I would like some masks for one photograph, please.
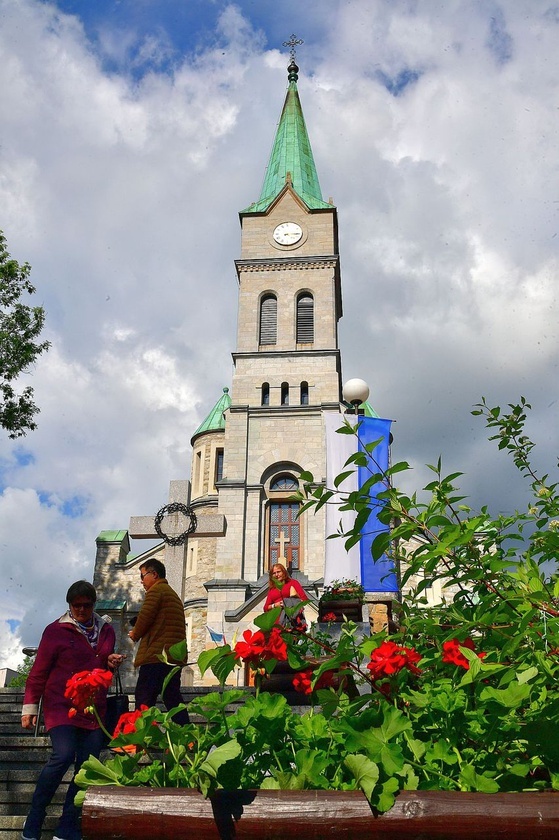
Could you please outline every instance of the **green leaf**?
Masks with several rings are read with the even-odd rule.
[[[481,693],[480,698],[483,702],[490,699],[507,708],[516,708],[522,704],[530,695],[532,687],[526,684],[511,683],[506,689],[496,689],[490,686],[485,687]]]
[[[334,478],[334,483],[335,488],[339,488],[340,484],[342,484],[346,479],[354,474],[356,470],[350,470],[343,472]]]
[[[536,677],[539,673],[539,668],[533,666],[521,672],[517,673],[517,679],[519,684],[523,684],[528,682]]]
[[[233,739],[221,745],[212,750],[205,761],[200,765],[200,769],[207,773],[215,779],[220,768],[224,763],[233,759],[239,756],[241,752],[241,747],[237,740]]]
[[[170,646],[168,652],[168,656],[173,663],[182,664],[180,665],[186,664],[188,657],[188,649],[186,639]]]
[[[263,631],[270,631],[277,623],[283,607],[273,607],[272,609],[255,617],[254,624]]]
[[[399,789],[399,784],[397,778],[391,778],[384,782],[382,786],[382,792],[378,798],[376,805],[377,809],[382,813],[388,811],[394,805],[395,799],[395,795]],[[408,787],[407,789],[413,789]]]
[[[123,777],[122,764],[117,757],[106,763],[103,763],[97,758],[90,756],[82,765],[74,780],[79,787],[86,787],[92,785],[127,785],[126,776]]]
[[[499,791],[499,785],[495,780],[483,775],[476,773],[475,768],[471,765],[462,765],[459,779],[460,781],[462,790],[471,791],[475,791],[487,793],[495,793]]]
[[[354,754],[345,757],[343,763],[352,775],[360,789],[362,790],[369,801],[372,799],[374,790],[379,778],[379,770],[378,766],[364,755]]]
[[[234,669],[237,663],[235,656],[228,644],[214,649],[202,651],[198,659],[198,665],[199,666],[202,676],[209,667],[223,686],[229,675]]]

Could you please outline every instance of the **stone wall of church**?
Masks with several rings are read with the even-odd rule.
[[[262,384],[266,381],[269,385],[269,407],[279,407],[281,403],[281,384],[287,382],[289,389],[289,406],[301,406],[300,387],[303,381],[308,382],[308,405],[319,406],[324,403],[338,405],[340,398],[340,389],[339,356],[337,351],[326,351],[319,353],[301,351],[287,360],[283,357],[265,353],[254,356],[237,358],[234,381],[235,391],[235,405],[244,405],[259,406],[261,402]]]

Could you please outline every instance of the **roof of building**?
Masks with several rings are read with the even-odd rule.
[[[245,209],[243,213],[262,213],[266,211],[288,183],[296,194],[302,199],[309,209],[319,209],[332,208],[331,204],[323,200],[297,87],[298,67],[292,59],[288,69],[288,90],[276,133],[259,200]]]
[[[363,414],[363,416],[373,418],[380,418],[380,416],[368,401],[364,401],[366,402],[361,403],[358,408],[359,412]],[[344,401],[342,405],[345,405],[348,410],[354,411],[353,406],[349,403]]]
[[[364,410],[365,417],[380,418],[378,414],[367,400],[361,404],[360,408]]]
[[[101,531],[96,539],[96,542],[109,542],[120,543],[124,540],[127,535],[127,530],[105,530]]]
[[[193,437],[205,432],[220,430],[225,428],[225,419],[224,414],[225,410],[229,408],[231,404],[231,400],[228,387],[223,387],[223,393],[206,418],[194,433]]]
[[[111,611],[121,610],[126,607],[126,600],[111,599],[113,600],[101,599],[97,599],[95,606],[95,610],[98,614],[103,611],[113,610]]]

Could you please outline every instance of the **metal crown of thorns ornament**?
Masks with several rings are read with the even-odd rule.
[[[187,505],[177,502],[173,502],[162,507],[155,516],[154,523],[156,532],[163,540],[167,544],[171,546],[176,546],[183,545],[186,541],[189,535],[195,531],[197,526],[197,519],[192,509]],[[172,535],[167,534],[162,530],[161,526],[165,518],[178,514],[182,515],[189,523],[184,531],[178,534]]]

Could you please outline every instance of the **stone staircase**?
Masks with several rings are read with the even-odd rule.
[[[21,711],[24,688],[0,688],[0,840],[19,840],[38,776],[50,753],[50,740],[41,726],[36,737],[33,730],[22,730],[21,725]],[[53,834],[73,771],[70,768],[49,809],[40,840],[52,840]],[[285,691],[285,687],[279,684],[269,685],[268,690],[278,690],[284,695],[295,711],[301,713],[308,708],[308,698],[291,691]],[[200,688],[181,688],[183,699],[187,704],[196,697],[218,690],[217,686]],[[124,686],[125,692],[133,699],[133,688]],[[202,718],[191,714],[192,722],[202,722]]]
[[[23,688],[0,688],[0,839],[5,840],[20,838],[23,825],[38,775],[50,752],[50,740],[41,729],[35,738],[33,730],[22,730],[21,725],[21,709],[23,697]],[[51,840],[56,823],[55,813],[59,813],[64,799],[68,782],[71,777],[70,771],[65,782],[61,785],[49,810],[42,836],[43,840]]]

